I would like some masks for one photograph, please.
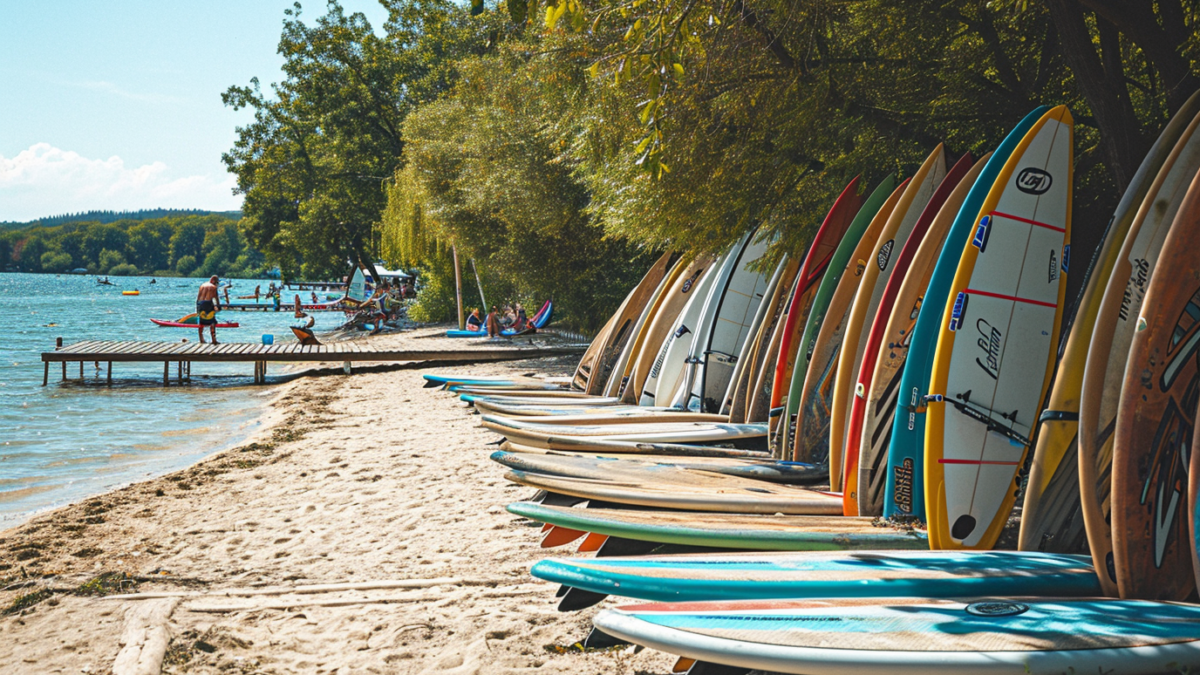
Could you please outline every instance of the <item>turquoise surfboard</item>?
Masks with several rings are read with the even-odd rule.
[[[923,467],[925,430],[924,397],[928,393],[929,381],[944,309],[965,243],[973,231],[977,215],[997,176],[1026,133],[1051,108],[1041,105],[1025,117],[1006,137],[994,152],[965,199],[949,232],[923,299],[920,312],[913,330],[908,354],[899,388],[898,402],[888,454],[888,478],[885,489],[884,517],[916,517],[925,520]]]
[[[603,612],[593,620],[598,629],[620,639],[700,661],[765,671],[811,675],[848,675],[852,673],[887,673],[891,675],[929,675],[935,673],[1007,675],[1062,675],[1066,673],[1108,673],[1130,675],[1190,672],[1200,661],[1200,606],[1144,601],[1061,599],[950,600],[900,598],[880,600],[825,600],[683,603],[626,606]]]
[[[810,552],[683,555],[552,560],[536,562],[531,571],[534,577],[587,591],[646,600],[677,602],[716,600],[919,597],[937,598],[1022,595],[1027,596],[1076,597],[1097,596],[1101,591],[1089,556],[1009,551],[866,551],[858,552]]]

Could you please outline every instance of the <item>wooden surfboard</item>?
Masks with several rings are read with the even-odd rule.
[[[730,421],[737,423],[747,422],[756,398],[765,398],[762,405],[769,405],[769,392],[764,393],[761,388],[762,371],[766,368],[772,349],[777,350],[779,326],[800,270],[801,259],[786,255],[781,263],[779,278],[772,284],[770,297],[759,307],[762,314],[757,335],[743,362],[740,380],[722,407],[722,411],[730,414]],[[753,420],[765,422],[767,418],[765,413],[761,419]]]
[[[793,372],[800,355],[798,348],[823,277],[840,246],[841,241],[866,201],[864,195],[859,195],[860,178],[855,177],[840,194],[815,235],[798,276],[796,286],[789,302],[774,370],[770,377],[770,409],[777,409],[783,404],[793,380]],[[771,444],[773,448],[781,448],[780,417],[770,417]]]
[[[886,458],[897,401],[899,381],[908,348],[908,341],[919,310],[922,296],[953,220],[986,159],[972,165],[973,159],[968,152],[951,168],[927,206],[911,237],[902,250],[873,323],[858,380],[866,396],[855,396],[846,444],[859,447],[858,515],[877,516],[882,514],[888,475],[886,471]]]
[[[842,338],[847,330],[854,298],[874,258],[876,241],[910,181],[906,180],[893,190],[875,214],[851,255],[846,268],[832,296],[822,322],[813,340],[800,399],[796,429],[793,435],[793,460],[800,461],[829,462],[832,489],[840,491],[843,474],[841,447],[834,446],[832,435],[833,404]]]
[[[1196,589],[1192,568],[1192,543],[1187,520],[1187,486],[1188,454],[1193,451],[1194,412],[1200,393],[1200,267],[1200,181],[1194,180],[1177,214],[1152,275],[1136,323],[1119,403],[1114,439],[1112,467],[1112,540],[1118,590],[1122,598],[1182,600]]]
[[[1025,136],[998,177],[979,213],[975,234],[964,248],[945,311],[930,379],[930,395],[927,402],[925,453],[926,498],[932,547],[992,549],[1012,510],[1019,481],[1018,470],[1024,462],[1052,373],[1064,302],[1069,255],[1073,177],[1073,117],[1064,105],[1047,112]]]
[[[925,519],[926,515],[924,476],[925,396],[929,390],[929,377],[941,323],[942,315],[964,246],[973,232],[979,210],[1001,170],[1024,135],[1049,107],[1041,106],[1030,113],[1010,132],[985,164],[953,222],[923,297],[922,309],[912,330],[901,379],[897,410],[894,418],[887,460],[889,477],[885,493],[884,516],[890,517]]]
[[[1094,259],[1067,338],[1060,356],[1047,410],[1042,414],[1023,504],[1019,543],[1020,549],[1065,553],[1089,551],[1080,490],[1080,459],[1077,442],[1083,374],[1102,299],[1120,252],[1137,213],[1160,169],[1190,120],[1200,109],[1200,93],[1196,93],[1175,115],[1145,157],[1124,193],[1107,228],[1102,245]],[[1111,579],[1106,579],[1106,588],[1112,596],[1117,593]],[[1107,567],[1101,555],[1098,568],[1107,577]]]
[[[1189,470],[1189,521],[1191,540],[1191,551],[1196,584],[1200,589],[1200,452],[1192,452]],[[1195,419],[1200,419],[1200,410],[1198,408]]]
[[[502,451],[493,452],[490,459],[508,468],[529,472],[567,477],[604,479],[627,478],[635,481],[651,475],[651,471],[664,472],[652,474],[657,476],[680,471],[704,471],[773,483],[810,485],[827,480],[827,472],[823,467],[769,460],[715,457],[643,457],[597,453],[565,453],[561,451],[515,452]]]
[[[738,514],[634,509],[572,508],[523,502],[508,505],[508,511],[523,517],[561,527],[627,539],[703,547],[768,551],[817,551],[929,549],[925,534],[919,530],[896,528],[879,524],[869,518],[834,516],[802,516]]]
[[[734,513],[754,513],[804,515],[837,515],[841,513],[841,496],[795,487],[714,474],[695,472],[685,481],[658,478],[648,483],[614,480],[567,478],[510,470],[504,477],[513,482],[554,493],[607,502],[657,508]]]
[[[712,291],[716,286],[724,286],[728,279],[727,273],[738,250],[738,246],[726,253],[699,281],[679,315],[674,318],[673,325],[652,364],[645,380],[645,386],[638,401],[639,405],[669,405],[684,372],[685,363],[699,328],[699,323]]]
[[[688,261],[681,258],[673,263],[666,274],[658,284],[632,328],[631,338],[626,342],[614,366],[614,375],[609,377],[602,394],[606,396],[619,397],[627,384],[637,355],[642,348],[649,324],[660,308],[667,292],[686,268]]]
[[[499,445],[500,449],[518,452],[538,452],[559,451],[573,453],[601,453],[627,455],[705,457],[726,457],[770,459],[769,454],[764,450],[757,450],[693,444],[648,442],[616,440],[602,440],[584,437],[551,437],[547,439],[539,439],[533,444],[505,440]]]
[[[1200,163],[1200,114],[1196,114],[1182,133],[1162,166],[1135,216],[1104,292],[1089,347],[1081,389],[1078,445],[1080,456],[1081,499],[1090,547],[1098,569],[1110,573],[1102,579],[1107,593],[1116,594],[1117,588],[1110,529],[1113,445],[1112,440],[1130,347],[1146,289],[1161,251],[1163,242]]]
[[[882,303],[884,292],[894,271],[900,252],[913,234],[919,219],[946,173],[944,145],[939,144],[908,182],[876,240],[872,257],[868,260],[846,320],[835,374],[830,425],[830,445],[842,459],[842,480],[837,484],[843,491],[845,515],[858,515],[858,445],[847,443],[852,405],[858,393],[859,376],[870,336],[871,324]]]
[[[800,266],[798,265],[797,272],[788,288],[780,299],[770,341],[765,350],[765,354],[758,354],[759,361],[758,368],[750,383],[750,389],[747,393],[745,421],[754,422],[767,422],[773,420],[770,416],[772,392],[771,386],[785,333],[785,325],[788,318],[788,308],[798,291]]]

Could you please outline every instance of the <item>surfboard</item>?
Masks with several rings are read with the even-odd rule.
[[[642,457],[596,453],[566,453],[562,451],[514,452],[501,450],[493,453],[490,459],[506,467],[528,472],[567,477],[609,479],[625,476],[639,480],[655,471],[671,473],[678,470],[703,471],[774,483],[810,485],[828,480],[827,469],[816,465],[781,462],[772,460],[704,457],[696,458],[662,456],[658,457]]]
[[[837,369],[841,354],[842,339],[851,319],[852,304],[872,261],[876,240],[889,219],[910,181],[906,180],[893,190],[875,214],[851,256],[846,270],[843,274],[832,296],[822,324],[812,342],[801,398],[796,430],[793,434],[794,447],[793,458],[799,461],[812,461],[829,462],[832,489],[840,491],[843,476],[842,449],[834,443],[832,426]],[[795,457],[796,452],[802,453],[803,457]]]
[[[801,425],[802,399],[807,387],[807,374],[812,365],[817,339],[829,316],[831,323],[841,322],[837,310],[842,308],[831,308],[835,293],[847,271],[853,274],[858,268],[855,253],[873,219],[895,188],[895,178],[889,175],[876,187],[857,212],[830,259],[813,299],[799,340],[791,347],[796,353],[790,381],[787,385],[786,402],[778,437],[779,457],[790,456],[797,461],[827,461],[827,433],[816,434],[819,447],[810,447],[797,441],[796,432]]]
[[[928,542],[923,531],[891,527],[875,523],[873,519],[841,516],[800,516],[739,514],[630,509],[589,508],[572,508],[517,501],[507,507],[509,512],[532,520],[570,529],[625,539],[701,547],[770,551],[928,550]]]
[[[714,264],[708,272],[702,276],[681,311],[674,319],[673,326],[660,347],[644,381],[643,389],[638,400],[638,405],[670,405],[672,396],[682,375],[691,344],[695,337],[703,310],[714,287],[724,284],[728,279],[726,272],[736,251],[730,251]]]
[[[530,405],[526,404],[499,404],[491,401],[489,397],[482,397],[470,401],[480,413],[486,413],[511,417],[525,418],[556,417],[588,415],[624,415],[628,416],[657,415],[662,413],[681,412],[676,409],[659,407],[643,407],[624,404],[589,406]]]
[[[752,324],[752,338],[747,341],[737,362],[729,389],[719,411],[730,416],[730,421],[737,423],[745,422],[755,396],[761,394],[755,390],[767,354],[775,340],[777,325],[799,270],[801,261],[785,253],[769,282],[764,300],[760,303]],[[756,421],[766,421],[766,416]]]
[[[830,424],[830,445],[842,459],[842,479],[838,484],[843,490],[845,515],[858,515],[858,444],[849,442],[850,413],[855,399],[859,398],[862,366],[864,362],[873,318],[880,309],[888,282],[896,269],[898,255],[914,232],[926,206],[946,173],[945,147],[940,143],[908,182],[875,242],[874,254],[866,266],[847,317],[836,369]],[[860,393],[865,396],[865,384]]]
[[[1164,162],[1190,120],[1200,109],[1200,93],[1197,93],[1177,112],[1145,157],[1125,191],[1107,227],[1102,243],[1087,273],[1087,282],[1074,314],[1074,319],[1061,353],[1047,408],[1040,417],[1036,445],[1025,490],[1019,540],[1020,549],[1067,553],[1081,553],[1089,550],[1080,492],[1080,459],[1077,443],[1083,374],[1104,291],[1112,274],[1117,258],[1139,208]],[[1096,562],[1106,575],[1108,566],[1102,558]],[[1116,588],[1109,585],[1107,594],[1116,595]]]
[[[774,316],[771,320],[769,341],[755,354],[756,364],[748,382],[740,421],[751,422],[767,422],[772,419],[770,415],[772,391],[771,385],[784,336],[784,325],[788,316],[788,308],[797,293],[803,259],[797,258],[789,261],[795,265],[795,269],[786,285],[781,282]],[[739,412],[735,405],[730,412],[732,421],[739,421],[734,415]]]
[[[634,482],[623,479],[589,479],[552,476],[510,469],[504,477],[512,482],[558,494],[615,503],[657,508],[734,513],[755,513],[805,515],[837,515],[841,513],[840,496],[800,488],[729,476],[689,471],[686,480],[661,472],[650,483]]]
[[[926,495],[931,543],[934,548],[992,548],[1006,523],[1019,488],[1019,470],[1025,460],[1054,367],[1069,268],[1074,142],[1074,121],[1066,106],[1059,106],[1046,113],[1025,136],[1000,174],[979,213],[975,234],[965,247],[950,292],[931,373],[926,418],[925,461]]]
[[[586,393],[593,372],[597,366],[602,352],[610,336],[617,318],[615,314],[609,318],[596,335],[579,361],[574,374],[571,388],[582,393]]]
[[[912,329],[916,320],[922,297],[951,224],[988,156],[975,164],[967,153],[949,171],[927,206],[911,236],[901,252],[873,323],[858,380],[867,396],[855,396],[849,427],[847,443],[859,447],[858,515],[875,516],[882,514],[888,475],[886,461],[898,396],[898,387]]]
[[[523,452],[536,451],[558,451],[574,453],[598,453],[640,455],[658,455],[700,457],[739,457],[765,459],[770,459],[770,455],[764,450],[756,450],[692,444],[647,442],[616,440],[600,440],[593,438],[559,438],[551,437],[536,445],[505,440],[499,445],[500,449]]]
[[[1162,243],[1200,163],[1200,113],[1189,122],[1163,164],[1135,216],[1104,292],[1089,346],[1081,390],[1078,435],[1081,498],[1089,543],[1098,570],[1106,570],[1110,574],[1102,580],[1108,593],[1117,594],[1116,573],[1113,565],[1110,527],[1113,447],[1112,435],[1116,425],[1119,399],[1130,347],[1146,289],[1162,248]]]
[[[619,397],[628,383],[634,363],[643,346],[650,323],[660,308],[667,293],[687,266],[687,260],[681,259],[671,265],[667,273],[658,284],[632,328],[631,337],[625,344],[614,366],[613,376],[610,376],[602,394],[606,396]]]
[[[149,320],[156,325],[163,327],[186,328],[204,328],[198,322],[194,323],[180,322],[157,319],[152,319]],[[217,328],[238,328],[240,323],[232,322],[222,323],[212,324]]]
[[[515,428],[521,428],[525,424],[535,425],[534,429],[544,429],[542,425],[601,426],[615,427],[619,425],[688,422],[726,423],[726,416],[708,413],[696,413],[680,409],[632,407],[622,410],[614,410],[617,406],[601,407],[591,411],[579,411],[575,414],[563,415],[496,415],[488,412],[485,417],[491,420],[503,419],[512,422]]]
[[[1182,665],[1200,663],[1200,607],[1180,604],[1096,599],[1021,599],[946,600],[917,598],[863,599],[678,603],[626,606],[603,611],[593,620],[598,630],[629,642],[707,662],[775,672],[826,675],[879,672],[901,675],[926,675],[935,671],[963,675],[1060,675],[1064,673],[1119,673],[1123,675],[1147,675],[1177,671]]]
[[[426,382],[425,387],[443,386],[451,383],[464,384],[477,384],[484,386],[503,384],[531,382],[554,385],[560,388],[568,387],[571,381],[571,377],[546,377],[542,378],[529,376],[491,376],[469,375],[450,373],[427,373],[422,376]]]
[[[584,441],[588,439],[642,442],[711,444],[719,443],[730,444],[739,447],[765,447],[766,424],[736,425],[725,423],[703,422],[672,422],[615,424],[598,426],[562,425],[537,425],[527,422],[515,423],[503,418],[492,418],[484,415],[483,426],[516,443],[521,443],[537,447],[551,447],[546,444],[552,439],[572,438]]]
[[[446,389],[460,396],[484,396],[509,399],[521,399],[540,402],[549,401],[556,401],[563,402],[574,401],[579,403],[596,405],[606,401],[616,403],[615,399],[590,395],[574,389],[560,389],[550,385],[546,385],[536,388],[528,388],[528,385],[505,385],[487,386],[448,384]]]
[[[632,336],[633,325],[650,299],[658,285],[678,258],[677,254],[669,252],[662,255],[651,267],[636,286],[632,289],[613,316],[611,325],[597,354],[594,364],[589,372],[585,392],[596,395],[601,394],[613,373],[613,368],[625,345]]]
[[[769,279],[767,274],[753,269],[766,251],[769,241],[752,233],[731,267],[728,281],[721,293],[713,292],[699,323],[700,328],[692,345],[687,361],[684,385],[671,404],[691,410],[718,413],[727,394],[736,363],[749,336]]]
[[[532,565],[533,577],[596,593],[661,602],[827,598],[946,598],[1000,596],[1093,597],[1101,591],[1089,556],[1010,551],[868,551],[864,552],[796,552],[712,553],[683,555],[544,560]]]
[[[1200,452],[1192,452],[1189,470],[1189,523],[1191,539],[1191,550],[1195,580],[1198,588],[1200,588]],[[1200,410],[1197,410],[1195,419],[1200,419]]]
[[[783,403],[793,377],[794,368],[799,356],[797,346],[801,340],[822,279],[840,245],[841,240],[865,202],[865,197],[859,194],[860,179],[856,176],[843,190],[832,206],[814,237],[797,278],[796,287],[790,299],[779,345],[777,359],[770,380],[770,409],[779,408]],[[778,440],[778,417],[771,417],[771,446],[776,447]]]
[[[701,255],[686,266],[666,292],[658,309],[647,327],[641,348],[633,359],[628,382],[620,396],[623,403],[637,404],[645,388],[646,379],[653,368],[661,348],[671,333],[677,320],[691,298],[694,290],[705,273],[711,269],[715,262],[711,256]]]
[[[1001,169],[1025,134],[1049,108],[1042,105],[1030,113],[1008,134],[984,165],[951,226],[924,294],[921,306],[931,310],[919,312],[909,339],[909,346],[903,369],[887,458],[889,478],[886,482],[884,512],[885,517],[926,517],[924,477],[925,396],[928,392],[929,375],[941,324],[942,314],[964,245],[973,231],[979,210]]]
[[[1193,451],[1194,412],[1200,393],[1200,370],[1196,367],[1200,348],[1200,238],[1200,181],[1194,179],[1165,240],[1141,305],[1129,353],[1113,437],[1111,524],[1117,585],[1121,598],[1183,600],[1196,589],[1192,568],[1192,543],[1187,520],[1189,453]]]

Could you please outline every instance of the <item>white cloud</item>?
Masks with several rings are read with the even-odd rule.
[[[242,197],[233,195],[234,178],[228,174],[212,175],[175,176],[164,162],[156,162],[137,167],[127,167],[119,155],[103,160],[86,158],[77,153],[56,148],[46,143],[38,143],[10,158],[0,155],[0,221],[24,221],[57,214],[93,210],[133,210],[147,208],[188,208],[218,210],[234,210],[240,208]]]

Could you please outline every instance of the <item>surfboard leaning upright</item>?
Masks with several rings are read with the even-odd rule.
[[[935,549],[993,548],[1015,502],[1019,479],[1018,472],[1026,455],[1052,373],[1065,296],[1069,254],[1073,174],[1073,119],[1066,106],[1059,106],[1046,113],[1025,136],[1000,173],[980,211],[974,236],[965,246],[945,309],[931,375],[927,405],[925,450],[926,500],[931,544]]]
[[[899,400],[893,422],[892,440],[888,452],[888,469],[890,476],[886,484],[884,511],[885,517],[926,517],[924,498],[924,457],[925,409],[922,398],[928,393],[929,376],[942,314],[965,242],[973,230],[979,210],[997,176],[1019,142],[1033,125],[1049,108],[1042,105],[1030,113],[1011,131],[984,166],[951,227],[925,293],[920,312],[914,327],[900,385]]]

